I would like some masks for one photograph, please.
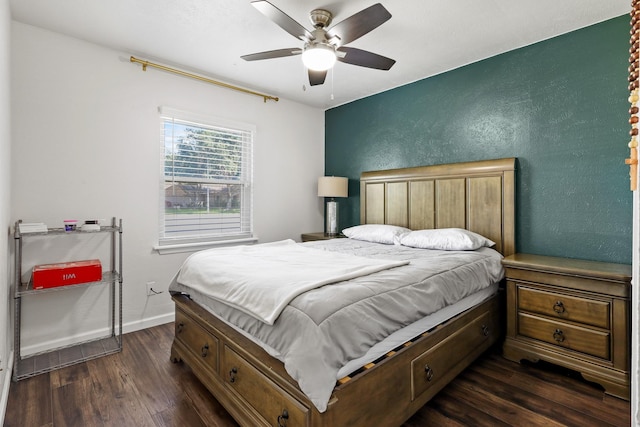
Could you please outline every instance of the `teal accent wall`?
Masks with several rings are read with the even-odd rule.
[[[340,200],[341,228],[359,223],[359,175],[364,171],[517,156],[516,239],[519,252],[631,264],[632,226],[632,194],[629,190],[629,168],[623,162],[629,155],[627,144],[629,140],[627,75],[630,19],[626,15],[494,57],[326,111],[326,175],[349,176],[349,198]]]

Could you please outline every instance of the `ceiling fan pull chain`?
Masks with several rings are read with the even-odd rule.
[[[307,78],[307,71],[303,64],[301,62],[302,68],[301,66],[302,74],[302,82],[303,80],[302,88],[303,92],[307,92],[305,91],[307,90],[305,82]]]

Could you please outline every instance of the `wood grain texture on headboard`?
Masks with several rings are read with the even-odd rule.
[[[415,230],[452,227],[468,229],[484,236],[496,242],[496,249],[505,256],[515,253],[515,158],[499,159],[365,172],[361,174],[360,186],[361,210],[361,224],[386,224],[402,226]]]

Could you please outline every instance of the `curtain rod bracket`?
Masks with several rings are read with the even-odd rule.
[[[134,56],[130,56],[130,62],[134,63],[138,63],[142,65],[142,70],[146,71],[147,67],[149,66],[175,74],[180,75],[198,80],[249,94],[262,97],[265,104],[268,100],[272,100],[278,103],[279,98],[240,87],[201,76],[158,64],[136,58]]]

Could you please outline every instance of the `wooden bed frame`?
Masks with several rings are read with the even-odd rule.
[[[301,426],[318,427],[400,425],[405,421],[481,354],[502,336],[501,310],[498,295],[468,310],[397,348],[382,358],[361,368],[353,374],[338,381],[325,412],[320,413],[286,372],[282,363],[269,355],[260,347],[183,295],[175,295],[176,315],[175,337],[170,359],[187,363],[195,374],[241,426]],[[458,227],[478,232],[496,242],[496,249],[506,256],[515,252],[515,158],[420,167],[361,173],[361,223],[382,223],[405,226],[414,229]]]

